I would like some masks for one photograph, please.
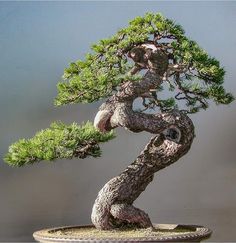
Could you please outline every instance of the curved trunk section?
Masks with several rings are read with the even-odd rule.
[[[149,183],[153,180],[154,173],[162,169],[175,162],[185,154],[187,153],[191,146],[194,136],[194,127],[189,117],[183,114],[179,113],[176,119],[170,121],[170,118],[173,114],[166,115],[165,122],[172,124],[170,125],[159,134],[153,137],[135,161],[130,165],[118,176],[106,183],[99,193],[92,210],[92,221],[96,228],[105,230],[115,228],[125,224],[138,226],[139,227],[152,227],[151,221],[145,212],[133,206],[132,204],[145,189]]]
[[[122,173],[105,184],[98,194],[94,204],[91,217],[92,221],[96,228],[106,230],[120,227],[124,225],[140,227],[152,227],[152,224],[147,214],[143,211],[137,208],[132,205],[139,195],[145,190],[147,186],[153,179],[154,173],[166,167],[175,162],[185,154],[187,153],[191,146],[194,136],[194,127],[192,121],[185,113],[175,110],[166,113],[152,114],[147,114],[133,111],[132,107],[133,102],[136,98],[145,96],[150,90],[158,87],[162,82],[162,77],[159,72],[149,69],[139,82],[132,82],[128,81],[121,86],[120,90],[103,104],[96,116],[94,125],[101,131],[105,132],[119,126],[123,127],[133,132],[137,132],[146,131],[156,135],[149,142],[141,153],[134,162],[125,169]]]

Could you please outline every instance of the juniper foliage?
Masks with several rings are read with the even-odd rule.
[[[208,104],[207,100],[211,99],[217,104],[228,104],[234,100],[233,96],[225,91],[223,84],[225,72],[223,68],[215,58],[211,57],[194,41],[186,37],[183,28],[178,24],[160,14],[147,13],[142,17],[137,17],[129,22],[129,26],[121,29],[114,35],[107,39],[100,40],[99,43],[92,45],[92,52],[86,55],[85,59],[73,62],[65,69],[63,77],[64,81],[58,82],[58,95],[55,100],[56,106],[75,103],[88,103],[96,101],[102,98],[108,97],[118,90],[120,85],[124,82],[129,81],[136,81],[141,79],[141,75],[130,75],[130,71],[134,65],[129,59],[128,54],[132,48],[145,43],[153,43],[159,48],[169,55],[169,64],[179,64],[185,66],[185,71],[172,73],[166,81],[169,86],[169,90],[173,93],[171,97],[161,102],[148,101],[153,105],[165,109],[172,109],[177,107],[180,102],[184,101],[185,105],[183,109],[190,113],[194,113],[202,109],[208,108]],[[157,90],[157,93],[161,91]]]
[[[9,147],[9,152],[5,155],[5,160],[9,165],[14,166],[22,166],[28,164],[32,164],[39,161],[46,160],[51,161],[60,158],[72,159],[73,157],[84,158],[90,156],[95,157],[99,157],[101,154],[99,143],[105,142],[115,137],[114,132],[104,133],[99,132],[90,122],[80,125],[74,123],[70,125],[66,125],[61,122],[53,122],[50,127],[37,133],[33,138],[29,139],[21,139]]]

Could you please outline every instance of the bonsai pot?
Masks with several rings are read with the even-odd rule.
[[[98,230],[92,225],[73,226],[61,227],[54,228],[37,231],[33,235],[34,239],[42,243],[58,242],[68,242],[72,243],[83,242],[199,242],[204,239],[208,238],[211,235],[212,231],[206,227],[194,225],[160,224],[154,224],[154,230],[146,229],[129,229],[107,230]]]

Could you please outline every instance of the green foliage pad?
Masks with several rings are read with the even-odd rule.
[[[129,72],[134,65],[127,54],[134,47],[146,43],[154,42],[161,47],[168,47],[171,52],[172,58],[176,64],[186,65],[186,71],[180,75],[177,72],[169,81],[170,91],[181,92],[177,93],[173,93],[172,98],[159,102],[155,102],[155,106],[170,109],[176,107],[180,100],[185,102],[186,111],[193,114],[201,109],[206,109],[208,106],[207,100],[210,99],[219,104],[228,104],[234,100],[233,96],[225,91],[222,85],[223,83],[225,72],[216,59],[210,56],[195,42],[186,37],[183,28],[178,24],[160,14],[147,13],[142,17],[139,16],[132,20],[126,28],[122,28],[114,35],[107,39],[100,40],[99,43],[92,45],[92,52],[86,55],[85,60],[79,60],[70,64],[69,67],[65,69],[63,77],[64,81],[58,82],[58,95],[55,101],[55,105],[62,105],[76,103],[90,103],[110,96],[115,93],[123,82],[140,80],[141,75],[129,75]],[[169,40],[169,48],[167,45],[166,40]]]
[[[56,122],[51,124],[50,128],[41,131],[37,133],[33,138],[29,139],[22,139],[17,142],[13,144],[9,147],[9,152],[5,155],[5,160],[9,165],[14,166],[22,166],[28,164],[32,164],[43,160],[47,160],[51,161],[57,159],[63,159],[65,158],[70,159],[74,157],[84,158],[90,156],[97,157],[101,155],[101,151],[98,145],[99,143],[107,141],[115,137],[114,132],[105,133],[101,133],[94,127],[92,123],[88,122],[80,126],[78,124],[74,123],[70,125],[66,125],[60,122]]]

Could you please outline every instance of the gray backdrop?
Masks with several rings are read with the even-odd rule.
[[[53,99],[56,95],[56,85],[64,69],[69,62],[83,57],[93,42],[111,35],[137,15],[142,15],[147,11],[160,12],[182,24],[186,31],[187,36],[195,40],[212,55],[219,59],[227,71],[225,87],[236,95],[236,68],[235,64],[236,34],[235,30],[236,20],[236,2],[0,2],[0,106],[1,110],[0,129],[0,148],[1,158],[7,151],[9,145],[20,138],[33,136],[36,131],[48,127],[53,120],[60,120],[67,122],[92,120],[100,103],[85,105],[73,105],[57,108],[53,107]],[[151,135],[145,133],[133,134],[118,128],[118,135],[116,139],[103,145],[103,157],[98,159],[90,158],[84,160],[56,161],[55,163],[45,162],[22,168],[10,168],[1,161],[0,176],[0,241],[32,241],[32,231],[47,227],[90,223],[90,211],[99,189],[111,178],[123,170],[138,154]],[[213,229],[214,233],[210,241],[236,241],[236,195],[235,184],[236,180],[235,141],[236,134],[235,123],[235,102],[229,106],[212,106],[206,111],[192,116],[196,127],[196,138],[190,152],[177,163],[157,174],[153,182],[136,202],[137,206],[147,211],[153,222],[166,223],[203,224]]]

